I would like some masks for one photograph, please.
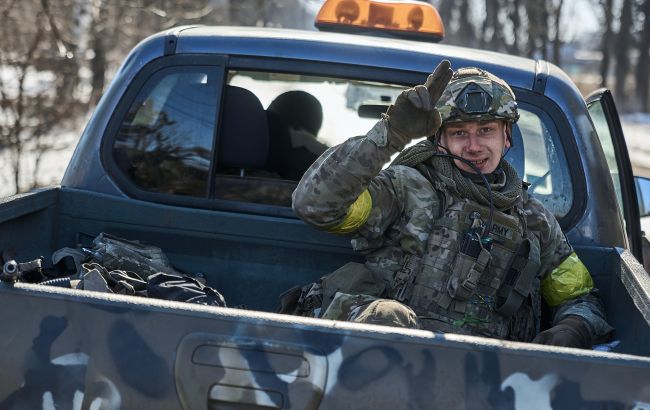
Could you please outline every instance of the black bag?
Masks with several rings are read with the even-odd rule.
[[[174,275],[162,272],[148,276],[147,283],[147,293],[148,297],[160,299],[186,302],[206,305],[226,307],[226,303],[224,298],[219,292],[212,288],[204,285],[192,277]]]

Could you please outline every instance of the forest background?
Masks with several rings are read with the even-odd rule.
[[[313,20],[323,0],[0,0],[0,162],[0,196],[27,191],[40,186],[58,183],[82,129],[112,76],[133,46],[149,35],[181,24],[238,25],[314,29]],[[650,128],[650,0],[429,0],[437,7],[446,27],[444,43],[491,50],[527,57],[545,59],[563,68],[574,79],[584,96],[602,86],[612,89],[619,111],[623,113],[625,131],[636,174],[650,177],[650,146],[645,148]]]

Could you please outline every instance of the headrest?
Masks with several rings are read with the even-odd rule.
[[[323,119],[323,111],[322,106],[318,99],[312,95],[306,92],[298,90],[292,90],[279,95],[271,103],[268,108],[268,112],[273,112],[281,117],[290,128],[302,128],[308,131],[313,135],[317,135],[321,127]]]
[[[221,133],[218,152],[218,166],[223,167],[243,168],[247,169],[254,168],[263,168],[266,164],[269,148],[269,134],[266,113],[259,99],[250,91],[241,87],[226,85],[222,118]]]

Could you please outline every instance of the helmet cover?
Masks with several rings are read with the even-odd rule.
[[[448,123],[454,122],[477,121],[482,121],[499,119],[512,123],[516,122],[519,118],[516,100],[513,92],[506,82],[490,73],[477,68],[463,68],[456,71],[437,103],[436,107],[441,116],[443,126]]]

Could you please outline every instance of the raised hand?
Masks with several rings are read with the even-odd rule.
[[[425,84],[404,90],[397,98],[394,104],[390,106],[386,113],[390,135],[390,144],[400,151],[411,140],[415,138],[432,135],[437,131],[441,124],[440,116],[435,106],[454,73],[448,60],[443,60],[428,77]]]

